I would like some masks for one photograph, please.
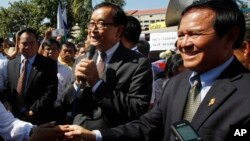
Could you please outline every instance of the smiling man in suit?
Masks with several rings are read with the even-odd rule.
[[[53,108],[54,102],[57,96],[57,83],[58,85],[57,76],[57,67],[56,62],[42,56],[37,53],[38,49],[38,37],[34,29],[28,28],[22,30],[18,32],[19,40],[18,45],[20,53],[16,58],[8,62],[7,73],[7,79],[6,90],[4,90],[4,99],[9,102],[12,106],[12,111],[15,116],[23,120],[31,122],[34,124],[40,124],[48,122],[53,120]]]
[[[82,56],[76,61],[75,74],[76,79],[73,85],[69,89],[65,97],[66,103],[74,105],[68,109],[73,119],[73,124],[77,124],[90,129],[104,129],[114,127],[128,122],[135,119],[139,119],[140,116],[147,111],[148,106],[152,90],[152,78],[151,65],[148,59],[139,53],[133,51],[124,47],[120,41],[128,20],[123,10],[119,6],[106,2],[99,4],[94,8],[88,27],[88,34],[91,45],[96,47],[96,52],[94,52],[93,58],[82,59],[87,56]],[[106,54],[102,60],[102,54]],[[76,91],[77,88],[80,91]]]
[[[154,108],[149,112],[143,115],[140,119],[118,127],[106,130],[94,131],[87,130],[74,125],[67,127],[73,131],[65,134],[70,137],[79,135],[85,140],[94,140],[102,138],[103,141],[156,141],[160,140],[169,141],[175,141],[175,137],[171,130],[171,125],[184,119],[188,120],[204,141],[224,141],[230,139],[230,125],[241,125],[250,126],[250,111],[247,107],[249,106],[250,98],[249,92],[250,76],[249,70],[243,67],[233,54],[233,49],[241,47],[245,31],[245,22],[244,17],[234,0],[211,0],[206,2],[197,2],[186,8],[182,13],[180,22],[178,28],[178,37],[177,46],[183,58],[184,65],[188,70],[170,79],[164,90],[163,96]]]

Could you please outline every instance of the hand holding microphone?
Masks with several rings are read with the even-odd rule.
[[[98,74],[96,69],[96,65],[94,61],[92,59],[95,53],[96,49],[96,47],[92,45],[90,45],[87,51],[85,58],[81,59],[81,61],[76,65],[75,74],[76,77],[81,86],[85,86],[87,81],[91,86],[95,84],[95,82],[100,78],[98,77],[97,79]]]

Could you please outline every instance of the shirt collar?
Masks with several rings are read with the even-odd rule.
[[[35,59],[36,55],[34,55],[34,56],[29,59],[28,58],[29,64],[33,64],[33,63]],[[22,62],[25,58],[22,54],[21,57],[21,64]]]
[[[233,56],[229,58],[231,59],[229,59],[224,63],[221,65],[217,66],[217,67],[206,72],[200,75],[200,79],[201,81],[202,87],[210,85],[212,85],[212,84],[219,76],[231,63],[233,61],[234,57]],[[198,73],[196,72],[192,72],[192,73],[189,79],[189,83],[192,85],[193,84],[192,77],[196,75]]]
[[[117,42],[115,45],[106,51],[105,50],[106,56],[105,62],[109,62],[115,51],[116,51],[120,44],[120,42]],[[101,53],[98,49],[98,56],[100,56],[100,52]]]
[[[130,49],[134,51],[135,51],[139,50],[138,49],[137,45],[132,48]]]

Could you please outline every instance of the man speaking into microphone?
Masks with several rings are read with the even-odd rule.
[[[138,53],[125,48],[120,41],[122,35],[127,23],[126,15],[120,7],[111,3],[103,2],[103,3],[96,5],[94,9],[88,25],[88,35],[90,39],[90,44],[96,46],[96,51],[91,51],[87,54],[90,56],[83,56],[76,60],[76,65],[74,71],[75,79],[74,84],[67,88],[67,92],[64,99],[64,106],[68,107],[67,111],[72,118],[72,124],[76,124],[89,129],[104,129],[114,127],[128,122],[135,119],[139,119],[140,116],[147,111],[152,89],[152,77],[151,64],[149,60]],[[92,56],[91,52],[94,52],[93,57]],[[66,100],[72,98],[75,100]]]

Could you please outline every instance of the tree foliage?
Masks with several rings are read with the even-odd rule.
[[[26,0],[24,1],[19,1],[12,3],[10,7],[6,9],[5,8],[1,8],[0,12],[0,16],[3,17],[0,21],[0,29],[2,33],[1,34],[12,32],[15,32],[24,27],[31,27],[36,28],[40,26],[43,19],[43,18],[40,13],[40,12],[37,7],[37,5],[35,5]]]
[[[14,33],[21,29],[25,27],[31,27],[38,30],[41,34],[49,27],[56,28],[57,18],[57,12],[58,4],[59,0],[21,0],[10,3],[10,7],[6,8],[0,7],[0,17],[2,17],[0,21],[0,37],[5,33]],[[73,27],[77,22],[81,28],[81,35],[78,40],[84,40],[86,36],[86,26],[90,18],[92,9],[92,0],[61,0],[63,6],[66,6],[67,10],[67,16],[69,28]],[[114,3],[120,6],[124,6],[126,4],[124,0],[103,0],[109,2]],[[47,23],[43,22],[47,20]]]

